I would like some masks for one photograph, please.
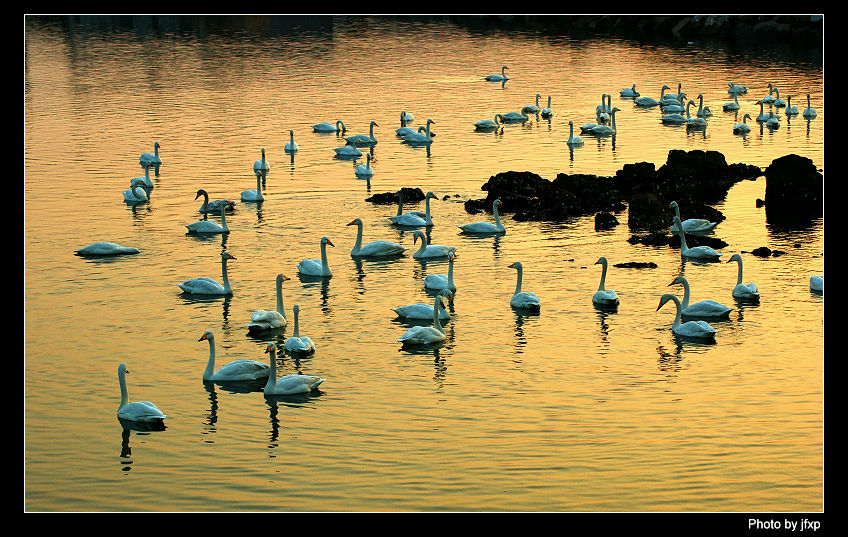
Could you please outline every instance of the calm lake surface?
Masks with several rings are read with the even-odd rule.
[[[563,222],[518,222],[504,206],[505,236],[464,236],[456,226],[492,217],[464,211],[463,201],[486,196],[479,187],[499,171],[530,171],[552,180],[558,172],[612,175],[629,162],[665,163],[669,149],[721,151],[727,160],[766,167],[777,157],[796,152],[823,168],[823,64],[767,50],[732,50],[710,42],[655,44],[603,37],[588,40],[526,32],[478,31],[448,22],[342,17],[303,27],[257,16],[237,30],[192,17],[185,26],[149,16],[120,25],[108,17],[25,21],[25,510],[46,511],[823,511],[823,296],[809,292],[809,276],[823,273],[823,220],[801,230],[773,229],[754,200],[765,197],[765,177],[736,184],[716,207],[726,215],[714,234],[728,243],[721,259],[742,252],[745,282],[757,282],[763,298],[755,305],[734,302],[737,264],[682,262],[678,249],[630,244],[626,211],[615,215],[623,225],[596,233],[592,215]],[[420,279],[447,271],[447,260],[415,261],[412,230],[390,225],[397,206],[371,204],[364,198],[405,186],[435,192],[430,242],[459,247],[453,273],[458,287],[443,345],[405,350],[397,340],[411,324],[396,319],[392,307],[434,300]],[[280,374],[301,372],[326,378],[318,393],[299,397],[272,397],[201,382],[209,347],[198,339],[206,329],[216,334],[217,367],[236,359],[267,361],[266,343],[277,342]],[[691,282],[693,300],[713,299],[735,308],[711,344],[685,341],[672,334],[673,303],[655,311],[662,293],[683,293],[669,282],[682,273]],[[809,92],[818,118],[785,117],[773,132],[754,123],[747,137],[731,132],[741,114],[722,112],[728,81],[751,88],[738,102],[754,118],[770,81],[803,110]],[[260,203],[240,202],[227,218],[228,236],[190,237],[183,226],[199,220],[197,190],[234,200],[257,184],[251,167],[264,147],[270,166]],[[709,106],[714,113],[705,131],[663,126],[658,109],[639,109],[617,92],[635,83],[642,95],[657,98],[664,83]],[[367,181],[354,175],[354,162],[333,157],[345,140],[336,134],[313,134],[311,125],[341,119],[350,134],[366,133],[375,120],[374,177]],[[127,362],[129,399],[154,401],[168,416],[165,431],[126,430],[116,417],[120,396],[116,368]],[[590,123],[604,92],[618,109],[616,138],[584,135],[585,145],[568,151],[569,122]],[[131,178],[144,175],[137,158],[156,141],[163,161],[148,203],[132,206],[121,199]],[[176,283],[201,275],[220,279],[222,250],[237,257],[228,266],[233,296],[198,300],[182,295]],[[248,335],[246,326],[254,310],[275,308],[274,277],[288,275],[282,290],[290,325],[263,338]],[[537,92],[555,115],[487,133],[474,132],[473,122],[534,103]],[[355,217],[364,222],[364,241],[391,240],[411,249],[399,259],[355,261],[348,255],[356,237]],[[414,114],[413,128],[432,118],[435,137],[430,149],[402,144],[395,134],[401,110]],[[334,242],[327,255],[334,276],[323,281],[298,277],[297,262],[318,257],[322,235]],[[297,359],[283,353],[282,342],[292,333],[292,305],[300,304],[300,332],[313,338],[316,353]],[[524,265],[523,289],[539,295],[542,311],[532,315],[510,308],[517,260]],[[97,259],[76,256],[73,251],[98,240],[139,248],[139,255]],[[617,312],[597,310],[590,300],[600,281],[600,255],[611,262],[605,285],[621,296]],[[763,245],[787,255],[762,259],[747,253]],[[502,84],[482,80],[506,64],[510,80]],[[656,262],[655,269],[615,268],[627,261]],[[292,129],[300,150],[291,156],[282,151]]]

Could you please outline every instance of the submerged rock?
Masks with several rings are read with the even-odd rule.
[[[378,204],[396,204],[399,200],[399,193],[403,192],[403,199],[404,203],[412,203],[424,200],[425,198],[425,193],[419,188],[403,187],[397,192],[388,192],[375,194],[364,200]]]
[[[811,159],[794,154],[790,154],[774,160],[765,171],[766,180],[765,197],[766,219],[770,224],[809,225],[811,219],[823,217],[823,175],[815,167]]]

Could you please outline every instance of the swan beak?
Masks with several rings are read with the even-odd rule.
[[[206,332],[196,341],[200,342],[199,341],[207,340],[207,338],[208,340]]]
[[[283,275],[283,281],[290,280],[291,278],[287,276]]]
[[[266,348],[265,353],[269,353],[271,348],[272,348],[272,344],[271,346],[270,344],[266,346]]]
[[[663,303],[664,302],[660,302],[656,310],[657,311],[662,307]]]
[[[673,281],[669,284],[667,285],[670,286],[677,284],[675,283],[677,282]]]
[[[507,267],[510,268],[515,268],[515,265],[516,264],[512,263]]]
[[[355,221],[356,220],[352,221],[345,225],[348,226],[355,225]]]

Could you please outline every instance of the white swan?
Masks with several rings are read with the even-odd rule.
[[[223,285],[210,278],[203,277],[191,279],[177,284],[185,293],[204,295],[232,295],[233,293],[228,277],[227,266],[227,261],[231,259],[235,260],[235,257],[225,251],[221,253],[222,277]]]
[[[429,227],[434,225],[431,217],[429,200],[436,197],[432,191],[428,191],[425,197],[425,210],[423,218],[419,211],[412,211],[401,214],[403,201],[402,198],[402,189],[399,193],[398,215],[388,217],[391,222],[400,226],[413,227],[418,227],[425,226]]]
[[[270,355],[270,364],[268,381],[263,390],[264,395],[288,395],[312,392],[317,389],[326,379],[312,375],[292,374],[284,375],[278,379],[276,376],[276,350],[273,343],[268,343],[265,352]]]
[[[357,148],[362,144],[358,141],[354,141],[352,145],[347,145],[337,148],[333,149],[337,157],[358,157],[362,155],[361,151]]]
[[[204,201],[197,212],[204,213],[214,212],[213,213],[219,212],[222,204],[226,205],[226,210],[233,210],[236,202],[228,200],[215,200],[210,203],[208,193],[203,189],[199,189],[196,194],[195,200],[203,195]]]
[[[439,310],[444,307],[444,300],[451,300],[452,294],[450,290],[442,290],[435,298],[432,317],[433,319],[433,326],[414,326],[409,328],[398,340],[403,345],[423,345],[435,343],[446,340],[446,334],[440,322]]]
[[[276,310],[257,310],[252,314],[250,323],[246,326],[250,332],[257,332],[284,327],[288,324],[285,314],[285,310],[282,292],[282,282],[291,279],[283,274],[278,274],[275,279],[276,303]]]
[[[703,107],[703,96],[702,92],[699,96],[699,107],[696,113],[697,117],[705,118],[711,116],[712,114],[711,110],[707,107]]]
[[[772,83],[768,83],[769,94],[765,96],[761,99],[762,102],[767,103],[772,103],[776,100],[773,94],[774,92],[774,87]]]
[[[638,106],[645,107],[650,107],[659,105],[664,98],[665,94],[664,93],[666,89],[671,89],[666,85],[662,85],[661,92],[659,100],[656,100],[650,97],[640,97],[634,100],[634,104]]]
[[[595,264],[602,264],[602,273],[598,290],[593,294],[592,299],[593,303],[602,306],[617,306],[620,302],[619,298],[615,291],[611,289],[605,289],[605,282],[608,266],[608,260],[604,257],[600,257]]]
[[[811,291],[816,293],[823,294],[823,287],[824,285],[823,280],[823,276],[819,275],[814,275],[810,277],[810,284],[809,286]]]
[[[640,93],[636,89],[636,84],[634,83],[631,88],[624,88],[619,91],[621,97],[639,97]]]
[[[128,402],[128,396],[126,384],[125,375],[130,373],[125,363],[121,363],[118,367],[118,375],[121,393],[121,400],[117,414],[117,418],[134,422],[160,422],[167,417],[156,405],[148,401]]]
[[[776,129],[780,127],[779,117],[774,115],[773,111],[769,111],[769,115],[765,123],[768,128],[772,129]]]
[[[131,180],[129,189],[122,192],[123,198],[125,202],[134,203],[140,203],[148,201],[148,197],[146,192],[143,187],[143,178],[135,178]]]
[[[615,107],[610,110],[609,114],[611,119],[611,125],[600,125],[591,130],[591,134],[598,136],[611,135],[616,134],[617,130],[615,118],[615,113],[620,110],[616,107]]]
[[[681,256],[685,258],[714,261],[718,261],[718,258],[722,255],[709,246],[697,246],[690,249],[686,243],[685,234],[682,224],[679,217],[675,215],[674,220],[674,227],[680,237],[680,242]]]
[[[487,75],[484,80],[491,81],[504,81],[509,80],[504,71],[509,68],[505,65],[503,65],[501,75],[493,74]]]
[[[690,114],[689,109],[691,105],[695,104],[693,100],[689,100],[687,104],[686,109],[686,123],[687,127],[705,127],[707,124],[706,120],[702,117],[692,117]]]
[[[229,233],[230,230],[226,222],[226,204],[221,204],[220,208],[221,224],[208,220],[201,220],[185,226],[189,233]]]
[[[774,88],[775,94],[775,99],[772,104],[776,107],[784,107],[786,106],[786,102],[782,99],[781,100],[779,90],[778,88]]]
[[[152,165],[157,165],[163,163],[159,155],[159,151],[160,145],[158,141],[154,141],[154,153],[144,153],[139,156],[139,161],[141,165],[148,163]]]
[[[567,140],[567,145],[572,146],[582,145],[584,142],[582,138],[578,135],[574,135],[574,130],[573,121],[569,121],[569,136]],[[599,125],[596,125],[592,128],[595,128]]]
[[[348,144],[352,145],[358,142],[361,145],[373,145],[378,143],[377,139],[374,136],[374,127],[379,126],[376,121],[371,120],[369,127],[369,135],[360,134],[351,136],[345,138]]]
[[[683,316],[692,317],[722,318],[728,317],[733,308],[728,307],[714,300],[703,300],[690,305],[690,287],[687,279],[682,275],[676,277],[668,286],[679,284],[683,285],[684,291],[684,295],[681,307],[681,312]]]
[[[346,130],[344,123],[340,120],[338,120],[333,124],[326,122],[316,124],[312,125],[313,131],[316,132],[345,132]]]
[[[672,94],[672,93],[665,94],[660,101],[664,100],[667,102],[681,101],[681,94],[685,99],[685,94],[682,93],[682,83],[678,83],[677,93]]]
[[[705,338],[705,339],[714,338],[717,331],[705,321],[699,320],[691,320],[681,324],[681,305],[679,299],[675,296],[671,294],[663,294],[657,308],[657,312],[667,301],[672,300],[676,305],[676,314],[672,325],[672,329],[675,334],[686,337]]]
[[[216,353],[213,332],[206,330],[197,341],[208,341],[209,349],[209,356],[207,364],[202,376],[202,380],[207,381],[240,381],[261,379],[269,377],[270,371],[270,367],[266,364],[254,360],[244,359],[235,360],[223,366],[216,371],[214,369],[215,365]]]
[[[788,116],[792,115],[796,115],[800,112],[797,106],[791,104],[791,95],[787,95],[787,105],[784,111],[784,114]]]
[[[499,117],[503,123],[503,117],[501,113],[496,113],[493,120],[483,119],[474,123],[475,130],[480,130],[495,129],[501,126],[498,121]]]
[[[669,124],[684,124],[686,121],[686,117],[679,113],[671,113],[673,114],[668,114],[661,117],[660,120],[662,123]]]
[[[326,249],[326,245],[334,246],[327,236],[321,238],[320,244],[321,258],[320,259],[305,259],[298,263],[297,269],[300,274],[311,276],[332,277],[332,272],[328,264]]]
[[[149,169],[152,163],[148,162],[144,162],[141,164],[144,169],[146,175],[135,178],[141,180],[145,188],[154,188],[154,184],[152,180],[149,175]]]
[[[727,263],[735,261],[738,263],[738,269],[737,282],[732,291],[732,296],[737,299],[758,300],[760,297],[757,284],[753,283],[743,284],[743,263],[740,254],[733,254]]]
[[[430,125],[435,123],[433,120],[428,118],[426,124],[424,133],[418,132],[404,136],[402,141],[409,143],[425,143],[427,144],[432,143],[433,140],[430,133]]]
[[[540,112],[539,101],[541,96],[538,92],[535,96],[535,105],[527,105],[523,107],[521,111],[524,113],[535,114]]]
[[[255,161],[253,168],[256,171],[266,172],[270,170],[270,165],[266,159],[265,148],[261,148],[261,159]]]
[[[611,99],[612,95],[606,94],[607,104],[601,103],[603,104],[596,108],[596,115],[599,123],[603,124],[610,121],[610,113],[612,109]]]
[[[508,112],[501,115],[501,120],[505,123],[517,123],[519,122],[523,123],[529,120],[529,116],[522,112]]]
[[[241,193],[241,201],[263,201],[264,197],[261,190],[262,172],[261,170],[255,170],[256,180],[256,190],[246,190]]]
[[[729,86],[728,93],[735,94],[742,94],[747,93],[748,89],[745,85],[736,85],[730,81],[727,86]]]
[[[113,242],[96,242],[74,251],[76,255],[84,256],[88,255],[97,256],[105,256],[118,255],[135,254],[139,253],[139,249],[132,247],[128,247],[122,246]]]
[[[611,104],[611,97],[607,94],[602,94],[602,103],[596,107],[596,114],[608,112],[611,110],[611,106],[607,106],[607,99],[609,96]]]
[[[286,143],[284,147],[284,151],[290,153],[298,151],[298,144],[294,141],[293,130],[290,130],[290,141]]]
[[[493,216],[495,223],[484,221],[466,224],[459,226],[463,233],[500,233],[505,234],[506,232],[505,228],[500,220],[498,208],[502,203],[500,198],[493,200],[492,208]]]
[[[439,290],[447,289],[453,292],[457,290],[453,277],[455,255],[452,252],[448,257],[449,262],[447,275],[441,274],[431,274],[423,278],[422,279],[426,288],[428,289]]]
[[[512,307],[536,310],[540,309],[540,300],[534,293],[522,291],[523,270],[523,266],[521,262],[514,262],[508,266],[517,270],[517,278],[515,290],[510,300],[510,304]]]
[[[544,118],[548,118],[554,115],[551,108],[551,98],[550,94],[547,98],[547,106],[541,110],[540,115]]]
[[[679,98],[675,100],[667,100],[660,102],[661,111],[664,113],[680,113],[685,111],[685,94],[680,94]]]
[[[733,93],[733,102],[727,102],[723,104],[723,111],[732,111],[739,110],[740,106],[738,102],[738,97],[736,93]]]
[[[400,317],[410,319],[431,319],[434,315],[434,306],[430,304],[422,303],[408,305],[395,308],[390,308]],[[450,319],[450,314],[442,302],[437,302],[439,310],[439,320],[446,320]],[[448,289],[442,289],[439,293],[448,298],[450,304],[453,299],[452,292]]]
[[[428,244],[425,234],[420,230],[415,230],[413,234],[414,236],[414,244],[420,237],[421,241],[421,245],[417,251],[413,254],[413,258],[419,259],[420,258],[445,257],[456,251],[457,247]]]
[[[803,109],[802,116],[805,118],[811,119],[816,117],[817,113],[815,109],[811,107],[811,94],[807,92],[807,108]]]
[[[293,305],[294,324],[292,336],[286,339],[284,345],[284,349],[291,353],[309,354],[315,351],[315,346],[312,340],[307,336],[300,336],[299,327],[299,314],[300,308],[298,304]]]
[[[354,170],[355,175],[360,176],[373,176],[374,172],[371,166],[371,154],[366,152],[366,163],[357,165]]]
[[[414,119],[414,115],[410,113],[404,112],[406,111],[401,111],[400,118],[401,122],[403,123],[412,121]]]
[[[750,126],[746,124],[746,120],[751,118],[750,114],[745,113],[742,119],[742,123],[736,123],[733,127],[733,132],[738,134],[741,133],[746,133],[750,132]]]
[[[718,224],[715,222],[711,222],[705,219],[697,219],[695,218],[683,220],[681,219],[679,207],[676,201],[672,201],[668,206],[673,209],[678,220],[682,220],[682,227],[685,232],[690,233],[703,233],[711,230]],[[673,224],[669,230],[673,233],[677,231],[676,224]]]
[[[760,106],[760,112],[756,119],[757,122],[764,122],[767,120],[769,116],[764,111],[764,105],[763,101],[758,101],[754,104],[759,104]]]
[[[351,257],[378,257],[395,256],[401,254],[408,249],[399,244],[384,240],[373,241],[362,246],[363,227],[363,223],[360,218],[356,218],[346,226],[357,225],[357,234],[355,243],[350,253]]]

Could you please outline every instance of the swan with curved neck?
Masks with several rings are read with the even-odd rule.
[[[738,272],[736,284],[732,291],[732,296],[738,299],[759,300],[760,296],[757,285],[754,283],[743,284],[743,261],[739,253],[733,254],[727,262],[729,263],[734,261],[738,263]]]
[[[156,405],[148,401],[128,402],[128,396],[125,375],[130,373],[125,363],[121,363],[118,367],[118,376],[121,394],[121,401],[117,413],[117,417],[127,421],[148,423],[155,422],[160,422],[167,417]]]
[[[420,258],[445,257],[455,252],[458,248],[450,246],[436,245],[428,244],[425,234],[419,230],[415,230],[413,234],[414,236],[414,244],[420,237],[421,241],[421,245],[417,251],[413,254],[413,258],[419,259]]]
[[[261,159],[255,161],[254,166],[254,170],[257,171],[266,172],[270,170],[270,166],[266,158],[265,152],[265,148],[261,148]]]
[[[650,97],[641,97],[637,98],[634,102],[637,106],[645,107],[649,107],[659,105],[662,100],[663,102],[665,95],[665,90],[670,88],[666,85],[662,85],[661,92],[659,100],[656,100]]]
[[[768,83],[769,94],[765,96],[761,99],[762,102],[767,103],[772,103],[775,101],[774,92],[774,87],[772,83]]]
[[[672,93],[665,94],[662,100],[665,100],[667,102],[675,102],[681,100],[681,95],[685,95],[682,92],[682,83],[678,83],[677,93],[672,94]]]
[[[686,243],[685,233],[679,217],[675,215],[674,220],[674,227],[680,238],[681,257],[685,258],[712,261],[718,261],[718,258],[722,255],[709,246],[697,246],[690,249]]]
[[[273,343],[268,343],[265,351],[269,356],[269,375],[268,380],[263,390],[264,395],[287,395],[312,392],[317,389],[326,380],[317,376],[311,375],[291,374],[283,376],[278,379],[276,373],[276,350]]]
[[[160,142],[156,141],[154,143],[154,153],[144,153],[139,156],[139,161],[142,166],[146,163],[153,165],[161,164],[162,161],[159,155]]]
[[[672,325],[672,329],[675,334],[686,337],[703,338],[705,339],[714,338],[716,331],[706,321],[698,320],[691,320],[681,324],[681,304],[678,298],[671,294],[663,294],[657,308],[657,312],[667,301],[673,301],[676,306],[676,314]]]
[[[189,233],[229,233],[230,231],[226,221],[226,204],[221,204],[220,207],[221,224],[208,220],[201,220],[185,226]]]
[[[521,262],[514,262],[508,266],[517,270],[517,274],[516,287],[510,300],[510,304],[512,307],[536,310],[540,309],[540,299],[532,292],[522,292],[523,266]]]
[[[257,310],[252,314],[251,321],[247,326],[249,332],[257,332],[284,327],[287,325],[282,289],[283,282],[291,279],[283,274],[278,274],[275,279],[276,303],[276,310]]]
[[[428,118],[426,124],[424,133],[418,132],[404,136],[403,139],[404,142],[413,143],[430,143],[433,141],[430,132],[430,125],[435,123],[432,119]]]
[[[750,132],[750,126],[746,122],[747,119],[752,119],[749,113],[745,113],[742,119],[742,123],[736,123],[733,128],[733,132],[738,134],[739,133],[746,133]]]
[[[791,95],[787,95],[787,105],[784,111],[784,112],[787,116],[800,114],[797,106],[791,104]]]
[[[357,142],[363,145],[372,145],[377,144],[377,140],[374,136],[374,127],[379,126],[376,122],[372,120],[369,125],[369,135],[360,134],[351,136],[345,138],[348,144],[353,144]]]
[[[550,94],[547,98],[547,105],[546,107],[542,109],[540,113],[543,118],[548,118],[553,116],[553,113],[551,107],[551,98]]]
[[[706,120],[702,117],[691,117],[689,109],[691,105],[695,104],[693,100],[689,100],[687,104],[686,109],[686,123],[688,127],[703,127],[707,125]]]
[[[723,104],[723,111],[730,111],[739,110],[740,106],[738,102],[738,95],[735,93],[733,93],[733,102],[727,102]]]
[[[619,110],[616,106],[610,110],[609,114],[611,119],[611,125],[600,125],[591,130],[591,135],[601,135],[599,136],[607,135],[616,134],[617,130],[615,117],[615,113]]]
[[[634,83],[631,88],[624,88],[619,91],[621,97],[639,97],[640,93],[636,89],[636,84]]]
[[[494,116],[494,120],[483,119],[474,123],[475,129],[480,130],[495,129],[501,126],[498,121],[499,117],[503,124],[503,115],[497,112]]]
[[[484,221],[466,224],[459,226],[463,233],[500,233],[505,234],[506,230],[501,221],[499,216],[498,207],[503,204],[499,197],[492,202],[492,210],[495,223]]]
[[[779,89],[775,87],[774,89],[775,93],[775,99],[773,102],[773,106],[778,107],[784,107],[786,106],[786,102],[782,99],[780,97]]]
[[[762,100],[756,102],[756,104],[760,104],[760,112],[758,116],[756,117],[756,121],[761,123],[767,121],[767,120],[769,116],[764,111],[764,104]]]
[[[146,192],[143,187],[144,183],[143,178],[132,178],[129,189],[122,192],[123,197],[125,202],[132,203],[142,203],[148,201],[148,197]]]
[[[228,277],[227,266],[227,261],[231,259],[235,261],[235,257],[225,251],[221,253],[221,261],[223,285],[210,278],[201,277],[187,280],[177,285],[182,289],[184,293],[204,295],[232,295],[233,293]]]
[[[526,113],[531,114],[539,113],[540,109],[539,104],[539,100],[541,96],[538,92],[535,96],[535,105],[527,105],[522,108],[522,112]]]
[[[509,80],[504,71],[509,68],[505,65],[503,65],[502,70],[500,75],[495,74],[487,75],[484,80],[491,81],[502,81]]]
[[[593,295],[592,300],[594,304],[605,306],[617,306],[620,302],[619,298],[614,290],[610,289],[609,290],[605,289],[605,282],[608,266],[608,260],[604,257],[600,257],[598,261],[594,264],[602,264],[602,273],[598,290]]]
[[[334,246],[334,245],[327,236],[321,238],[320,245],[321,259],[305,259],[298,263],[297,268],[298,272],[304,275],[312,276],[329,277],[333,275],[328,263],[326,248],[327,245]]]
[[[431,216],[429,199],[437,197],[432,191],[428,191],[425,197],[425,210],[423,218],[420,212],[416,211],[412,211],[401,214],[402,208],[402,190],[399,194],[399,199],[398,214],[388,218],[395,224],[409,227],[434,226]]]
[[[680,284],[683,285],[684,293],[683,300],[681,306],[681,315],[689,317],[722,318],[728,317],[733,308],[730,308],[713,300],[703,300],[690,305],[690,286],[687,279],[682,275],[676,277],[668,286]]]
[[[705,118],[711,116],[712,114],[711,110],[707,107],[703,107],[703,102],[704,98],[702,92],[699,96],[699,107],[695,115],[700,118]]]
[[[520,122],[523,123],[529,120],[529,116],[522,112],[508,112],[501,115],[501,120],[505,123],[516,123]]]
[[[374,172],[371,166],[371,154],[366,152],[366,163],[357,165],[354,170],[355,175],[360,176],[373,176]]]
[[[351,257],[383,257],[400,255],[408,249],[399,244],[384,240],[373,241],[362,246],[363,230],[363,223],[360,218],[356,218],[346,226],[357,225],[357,234],[355,243],[350,253]]]
[[[569,121],[569,131],[570,133],[567,141],[567,145],[572,146],[582,145],[584,143],[583,139],[579,136],[574,135],[574,130],[573,121]],[[592,128],[596,128],[599,126],[595,125],[596,126]]]
[[[289,153],[298,151],[298,145],[294,140],[293,130],[290,130],[290,141],[284,145],[284,151]]]
[[[342,120],[337,120],[334,124],[326,122],[316,124],[312,126],[314,132],[345,132],[346,128]]]
[[[452,252],[448,257],[448,262],[449,262],[447,275],[439,274],[431,274],[422,279],[427,289],[440,290],[447,289],[455,293],[457,289],[453,277],[455,256]]]
[[[256,180],[256,190],[246,190],[241,193],[241,201],[251,201],[253,202],[264,201],[264,197],[261,190],[262,170],[255,170]]]
[[[228,200],[215,200],[210,203],[208,193],[203,189],[198,189],[196,195],[195,200],[202,196],[204,198],[204,202],[200,207],[198,212],[202,213],[219,212],[221,204],[225,205],[227,210],[233,210],[235,206],[235,202]]]
[[[75,254],[81,256],[108,256],[134,254],[140,253],[138,249],[133,247],[125,247],[113,242],[96,242],[74,251]]]
[[[804,109],[802,115],[805,118],[811,119],[816,117],[817,113],[815,109],[811,107],[811,94],[807,92],[806,98],[807,96],[807,108]]]
[[[218,371],[214,371],[216,356],[214,338],[214,334],[208,330],[203,332],[198,341],[208,341],[209,349],[209,356],[207,364],[202,376],[202,380],[207,381],[237,381],[254,380],[268,377],[270,370],[268,365],[254,360],[242,359],[231,362],[223,366]]]
[[[766,126],[771,129],[776,129],[780,127],[780,123],[778,117],[774,115],[773,111],[769,111],[769,115],[766,121]]]
[[[711,222],[705,219],[697,219],[693,218],[680,221],[684,231],[690,233],[703,233],[711,230],[718,224],[715,222]],[[681,220],[680,212],[678,203],[676,201],[672,201],[668,206],[673,209],[678,220]],[[670,229],[671,232],[677,232],[676,224],[673,224]]]
[[[150,162],[144,162],[141,164],[144,169],[145,175],[135,178],[141,180],[144,187],[147,188],[154,188],[154,184],[152,180],[149,175],[149,171],[151,164]]]
[[[446,340],[446,334],[441,324],[440,319],[439,310],[444,307],[445,300],[452,304],[453,299],[453,295],[451,291],[446,289],[439,292],[436,296],[434,301],[432,318],[433,320],[433,326],[415,326],[411,327],[397,340],[405,346],[410,345],[423,345],[435,343]]]
[[[426,303],[417,303],[409,305],[395,308],[390,308],[400,317],[410,319],[431,319],[434,315],[434,306]],[[439,320],[446,320],[450,319],[450,314],[445,308],[443,302],[437,302],[439,310]],[[443,289],[438,292],[446,297],[450,294],[452,297],[452,292],[448,289]]]
[[[335,157],[360,157],[362,154],[358,147],[362,145],[361,141],[357,140],[354,140],[351,145],[347,145],[337,148],[333,149],[336,154]]]
[[[307,336],[300,336],[299,327],[299,314],[300,308],[298,304],[294,304],[293,308],[294,324],[292,336],[286,339],[284,345],[284,349],[291,353],[311,353],[315,351],[315,346],[312,340]]]

